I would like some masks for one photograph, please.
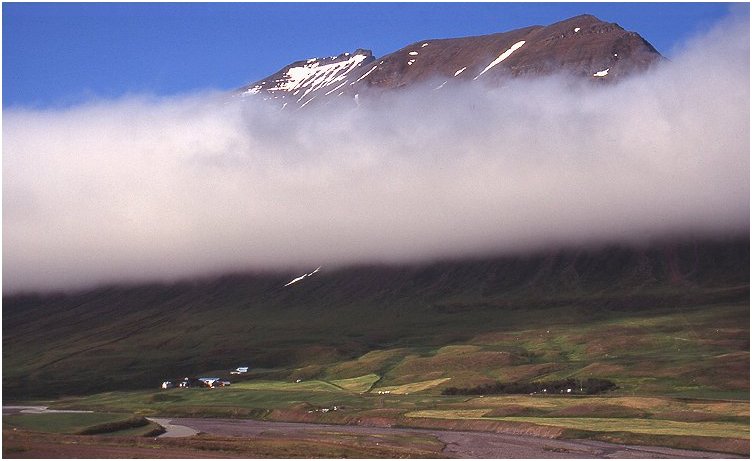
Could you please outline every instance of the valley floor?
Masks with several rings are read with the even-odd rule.
[[[377,446],[380,439],[388,443],[400,437],[438,439],[444,446],[441,452],[443,456],[461,458],[568,458],[729,458],[728,454],[646,446],[629,446],[589,440],[559,440],[537,437],[511,434],[458,431],[424,430],[404,428],[383,428],[342,425],[327,425],[304,423],[291,423],[248,420],[204,418],[176,418],[169,420],[171,424],[186,427],[205,434],[239,437],[262,437],[271,435],[285,439],[301,439],[327,437],[334,439],[358,437],[367,437]],[[160,437],[166,437],[170,433],[165,433]]]
[[[622,445],[590,440],[558,440],[522,435],[459,431],[425,430],[405,428],[383,428],[341,425],[272,422],[251,420],[204,418],[158,419],[170,429],[186,434],[199,432],[198,436],[174,437],[169,431],[158,438],[144,437],[117,437],[52,434],[13,430],[3,430],[3,458],[244,458],[277,457],[406,457],[429,458],[439,457],[460,458],[712,458],[732,458],[737,456],[720,453],[646,446]]]

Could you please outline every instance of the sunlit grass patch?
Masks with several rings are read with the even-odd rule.
[[[437,410],[473,409],[490,408],[499,416],[530,416],[628,418],[637,416],[656,419],[667,419],[686,422],[709,421],[734,421],[749,417],[749,402],[740,400],[733,401],[694,400],[670,398],[634,396],[558,396],[501,395],[477,397],[433,408]]]
[[[602,418],[644,418],[649,416],[649,412],[632,407],[617,405],[590,403],[586,401],[585,402],[560,409],[551,412],[548,416],[565,417],[582,417],[591,418],[595,417]],[[522,414],[518,415],[508,415],[511,416],[527,416]],[[500,416],[507,416],[505,415],[497,415]]]
[[[571,417],[517,416],[494,417],[489,415],[493,410],[488,408],[469,410],[462,409],[448,410],[423,410],[408,412],[404,416],[415,418],[460,419],[496,420],[501,421],[527,423],[571,429],[601,432],[627,432],[658,435],[722,437],[749,439],[749,425],[738,422],[688,422],[658,419],[632,418],[605,418]]]
[[[477,346],[456,344],[428,352],[433,355],[423,355],[428,351],[420,351],[406,356],[397,363],[384,374],[380,386],[398,387],[419,382],[425,382],[451,378],[453,386],[470,387],[493,382],[493,374],[502,368],[523,362],[527,360],[517,355],[503,350],[482,350]],[[419,389],[414,389],[405,392],[415,392]]]
[[[483,418],[483,416],[492,411],[489,407],[482,409],[467,409],[445,410],[423,410],[408,412],[403,416],[414,418],[426,418],[449,419],[478,419]]]
[[[380,378],[380,376],[374,373],[352,378],[336,380],[332,380],[331,383],[348,391],[361,393],[368,392],[372,387]]]
[[[750,405],[749,401],[742,401],[726,402],[722,401],[716,402],[704,402],[700,401],[687,404],[691,409],[706,411],[719,414],[728,414],[736,416],[742,416],[749,417],[750,413]]]
[[[307,380],[298,382],[270,381],[250,381],[237,383],[232,385],[232,389],[257,390],[286,391],[315,391],[341,392],[342,389],[326,381],[314,380]]]
[[[544,376],[551,374],[566,368],[564,364],[550,363],[535,363],[504,367],[496,370],[492,370],[492,374],[497,380],[507,382],[540,380]]]
[[[684,422],[667,420],[634,418],[585,418],[527,417],[505,417],[501,418],[491,418],[506,421],[512,421],[600,432],[628,432],[661,435],[700,436],[739,438],[749,439],[749,426],[743,423],[723,422]]]
[[[502,407],[510,405],[521,406],[539,409],[555,409],[567,405],[566,402],[573,399],[570,397],[536,397],[525,395],[496,395],[492,396],[475,397],[463,403],[462,406],[483,407]]]
[[[480,346],[472,345],[449,345],[438,349],[435,355],[452,354],[459,355],[472,353],[480,351],[482,349]]]
[[[400,360],[407,353],[407,349],[389,349],[387,350],[377,350],[371,351],[354,360],[350,360],[330,366],[327,370],[327,376],[340,379],[350,376],[354,376],[370,374],[380,374],[382,369]]]
[[[405,394],[423,391],[433,388],[451,379],[452,378],[441,378],[437,379],[411,383],[395,386],[380,387],[371,391],[372,393],[380,391],[387,392],[387,391],[391,394]]]
[[[625,368],[623,365],[604,362],[595,361],[590,363],[576,372],[578,376],[588,377],[590,376],[594,376],[606,378],[617,376],[623,376],[625,373]]]

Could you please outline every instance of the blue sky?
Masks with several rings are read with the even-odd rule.
[[[3,43],[3,107],[58,107],[72,105],[94,98],[115,98],[130,94],[171,95],[206,89],[231,89],[265,77],[291,62],[309,57],[333,55],[358,48],[371,49],[377,57],[394,51],[409,43],[423,39],[455,37],[499,32],[536,24],[545,25],[583,13],[589,13],[639,33],[668,57],[690,37],[704,30],[729,12],[730,5],[722,3],[317,3],[97,3],[4,3],[2,7]]]

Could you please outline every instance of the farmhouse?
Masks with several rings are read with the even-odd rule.
[[[197,378],[207,387],[214,387],[214,383],[219,381],[220,379],[221,378],[213,377],[200,377],[202,378]]]
[[[199,387],[203,386],[203,383],[195,378],[193,378],[185,377],[179,384],[179,388]]]
[[[227,380],[215,377],[210,377],[192,378],[186,377],[176,385],[181,388],[190,388],[194,387],[203,388],[210,388],[231,386],[231,382]],[[162,384],[162,389],[166,389],[175,387],[177,386],[170,381],[164,381]]]
[[[185,377],[178,387],[184,388],[199,387],[214,387],[213,385],[215,381],[219,381],[219,378],[208,378],[204,377],[200,378],[193,378]]]
[[[198,379],[201,381],[205,387],[213,388],[218,387],[225,387],[231,384],[229,381],[214,377],[203,377]]]

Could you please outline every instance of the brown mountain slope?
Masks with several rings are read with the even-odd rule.
[[[299,61],[288,66],[271,76],[241,89],[240,94],[280,100],[281,104],[302,107],[316,99],[320,102],[337,98],[355,99],[359,96],[425,83],[435,84],[437,89],[459,82],[475,81],[494,86],[509,78],[563,74],[599,82],[616,81],[631,74],[641,72],[663,58],[651,45],[636,33],[627,31],[616,24],[604,22],[591,15],[582,15],[547,26],[533,26],[502,33],[473,37],[426,40],[417,42],[375,60],[370,51],[361,49],[334,57]]]

